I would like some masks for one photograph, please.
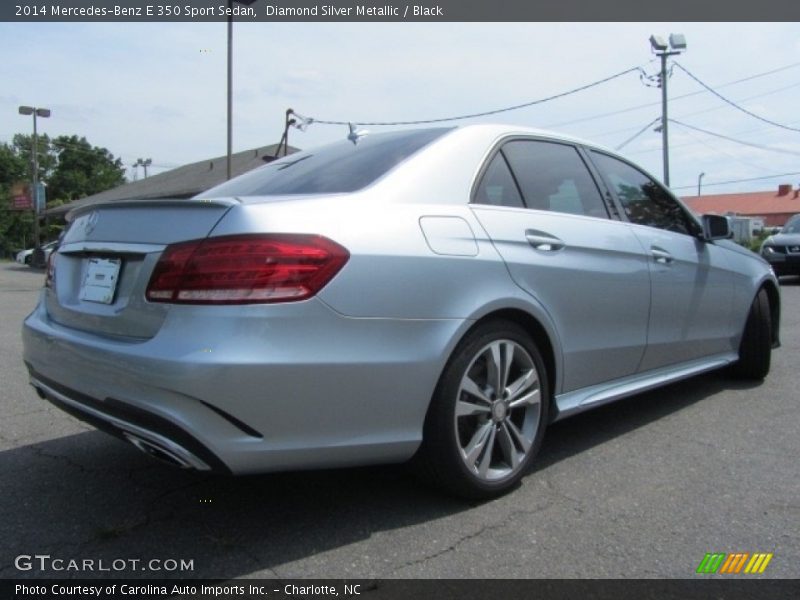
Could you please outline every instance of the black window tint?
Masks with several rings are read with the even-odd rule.
[[[523,207],[523,203],[517,186],[503,156],[497,152],[486,170],[475,194],[475,203],[502,206]]]
[[[376,180],[407,158],[448,131],[448,127],[373,135],[360,138],[357,144],[345,140],[314,150],[293,154],[252,171],[202,193],[202,197],[333,193],[347,193],[362,189]]]
[[[690,235],[694,233],[697,227],[678,203],[657,183],[637,169],[621,161],[604,154],[593,152],[593,157],[598,166],[604,173],[609,182],[613,186],[629,220],[634,223]]]
[[[502,149],[519,184],[527,207],[537,209],[607,218],[608,214],[601,195],[594,181],[576,148],[570,145],[539,141],[520,140],[507,143]]]

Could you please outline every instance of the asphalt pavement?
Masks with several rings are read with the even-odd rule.
[[[774,352],[772,374],[761,384],[736,382],[716,373],[697,377],[563,421],[549,428],[535,468],[516,491],[491,502],[469,503],[447,497],[416,482],[402,466],[229,478],[191,473],[161,465],[118,440],[94,430],[40,400],[29,386],[21,357],[20,323],[36,302],[44,273],[11,263],[0,265],[0,577],[99,577],[430,578],[695,578],[695,570],[707,552],[766,552],[775,554],[762,577],[800,578],[800,423],[798,381],[800,346],[800,280],[783,280],[782,348]],[[94,570],[70,570],[70,560],[90,560]],[[50,555],[29,564],[19,556]]]

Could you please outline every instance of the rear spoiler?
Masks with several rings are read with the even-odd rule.
[[[65,218],[68,223],[72,222],[75,218],[99,208],[112,208],[138,206],[156,206],[160,207],[169,206],[203,205],[219,207],[220,206],[230,207],[241,203],[241,201],[235,198],[207,199],[191,199],[171,198],[149,199],[135,199],[99,202],[87,204],[74,208],[65,214]]]

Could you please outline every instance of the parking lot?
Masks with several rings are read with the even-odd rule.
[[[17,569],[15,556],[42,554],[64,559],[163,561],[110,573],[127,577],[403,578],[414,577],[604,578],[693,577],[706,552],[774,552],[764,577],[800,578],[800,423],[797,378],[800,348],[800,280],[783,280],[782,348],[774,353],[772,373],[762,385],[732,381],[721,374],[705,375],[611,405],[556,424],[548,432],[535,468],[514,493],[487,503],[465,503],[419,485],[402,466],[271,475],[235,479],[184,472],[157,463],[119,441],[94,430],[40,400],[29,386],[21,357],[20,325],[36,301],[44,273],[12,263],[0,263],[0,486],[0,577],[107,577],[109,573]],[[159,572],[158,565],[168,560],[192,561],[191,571]]]

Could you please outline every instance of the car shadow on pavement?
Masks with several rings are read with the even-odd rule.
[[[548,430],[534,469],[538,471],[558,462],[672,414],[725,390],[740,390],[758,388],[762,383],[732,379],[723,372],[715,372],[692,378],[608,404],[553,424]]]
[[[232,478],[184,471],[160,464],[102,433],[91,431],[0,452],[3,494],[4,517],[0,522],[0,577],[164,577],[232,578],[255,572],[271,578],[270,567],[313,556],[369,538],[379,532],[423,523],[468,509],[471,505],[416,484],[402,465],[265,475]],[[183,573],[130,573],[20,572],[13,566],[16,555],[39,553],[67,559],[100,558],[109,563],[116,558],[125,558],[194,560],[194,570]]]
[[[263,577],[278,577],[272,569],[301,559],[317,561],[316,572],[341,573],[342,565],[326,565],[325,552],[365,540],[386,531],[422,524],[472,509],[476,504],[454,499],[418,484],[402,465],[253,476],[236,478],[199,474],[164,466],[100,432],[90,431],[0,452],[4,513],[0,528],[0,577],[166,577],[231,578],[256,573]],[[705,375],[605,407],[554,425],[547,434],[537,465],[537,471],[687,407],[715,393],[741,385],[718,375]],[[13,559],[20,554],[45,554],[66,559],[102,559],[108,562],[121,558],[194,560],[192,572],[99,573],[17,571]]]

